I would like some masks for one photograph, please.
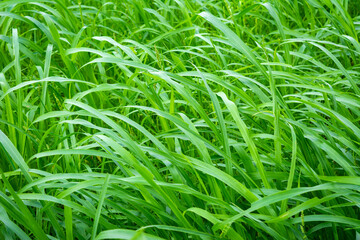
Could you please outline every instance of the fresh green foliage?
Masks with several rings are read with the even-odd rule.
[[[223,0],[153,0],[2,0],[0,7],[0,239],[205,239],[287,239],[360,239],[360,13],[358,0]]]

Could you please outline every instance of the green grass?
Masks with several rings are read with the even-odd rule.
[[[204,239],[287,239],[360,239],[360,233],[360,22],[359,0],[270,0],[266,1],[174,0],[159,1],[131,0],[5,0],[0,3],[0,239]]]

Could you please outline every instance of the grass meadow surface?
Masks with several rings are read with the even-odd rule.
[[[152,239],[194,239],[198,240],[225,239],[239,240],[244,239],[360,239],[360,6],[359,0],[223,0],[36,0],[2,0],[0,7],[0,239],[80,239]]]

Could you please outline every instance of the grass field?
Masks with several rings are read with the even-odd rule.
[[[356,0],[153,0],[2,0],[0,7],[0,239],[80,239],[152,239],[195,239],[199,240],[222,239],[243,240],[262,239],[322,239],[327,240],[360,239],[360,1]]]

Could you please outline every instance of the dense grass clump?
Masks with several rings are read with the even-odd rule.
[[[0,239],[221,239],[360,239],[360,233],[360,34],[360,2],[356,0],[238,0],[154,0],[2,0],[0,7]]]

